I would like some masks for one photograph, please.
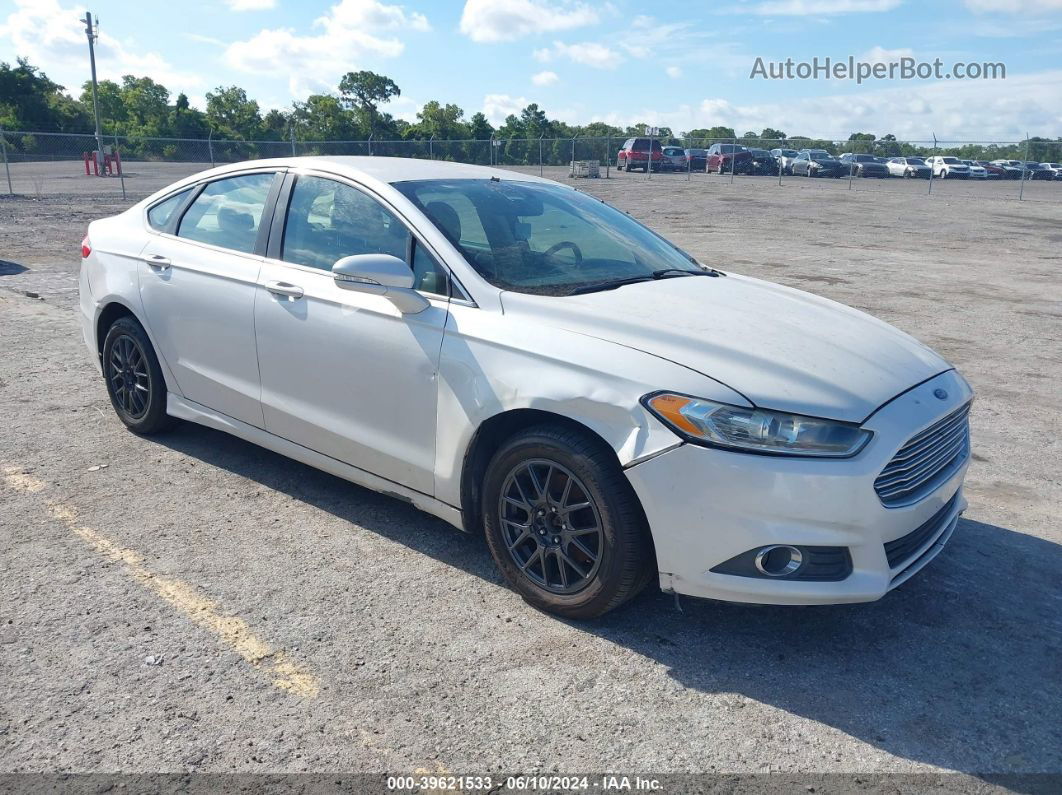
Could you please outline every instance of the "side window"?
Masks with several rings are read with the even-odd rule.
[[[273,173],[262,173],[226,178],[209,183],[186,211],[182,219],[177,233],[180,237],[246,253],[253,252],[268,193],[274,178]]]
[[[419,242],[414,241],[413,245],[412,264],[414,275],[414,289],[442,296],[449,296],[447,273],[438,263],[432,255]]]
[[[287,211],[281,255],[284,261],[330,271],[336,261],[347,256],[374,253],[390,254],[406,261],[410,235],[405,226],[376,200],[356,189],[331,180],[313,176],[299,176],[292,191]]]
[[[149,225],[155,229],[162,230],[167,227],[174,213],[187,196],[191,189],[189,188],[178,193],[154,205],[148,210],[147,215]]]

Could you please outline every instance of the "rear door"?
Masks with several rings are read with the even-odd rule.
[[[268,224],[280,185],[276,169],[227,176],[201,185],[181,215],[169,222],[165,230],[154,232],[141,256],[139,283],[144,310],[160,355],[165,359],[182,394],[189,400],[256,427],[264,427],[254,332],[254,304]]]

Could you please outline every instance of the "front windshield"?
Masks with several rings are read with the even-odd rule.
[[[943,163],[952,164],[959,164],[958,159],[953,157],[946,157],[942,158]]]
[[[484,279],[503,290],[550,295],[567,295],[574,290],[624,278],[653,277],[654,272],[673,269],[690,272],[705,272],[692,258],[627,215],[591,197],[570,188],[548,184],[476,179],[401,181],[393,186],[420,208]]]
[[[907,158],[906,162],[910,165],[925,165],[925,161],[920,158],[915,158]]]

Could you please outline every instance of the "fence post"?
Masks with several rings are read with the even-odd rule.
[[[434,153],[433,144],[435,136],[433,132],[429,140],[429,159],[434,159]]]
[[[215,161],[212,143],[212,129],[208,133],[208,151],[212,169],[216,166]]]
[[[737,141],[736,136],[733,140],[733,147],[731,153],[732,157],[730,165],[731,169],[731,175],[730,183],[733,184],[734,183],[736,168],[736,155]],[[725,163],[725,157],[723,162]]]
[[[611,136],[608,132],[606,139],[606,150],[605,154],[606,164],[606,179],[610,178],[611,149]]]
[[[292,156],[296,156],[296,149],[295,138],[294,125],[290,125],[290,137]]]
[[[934,169],[932,165],[930,165],[930,172],[928,188],[927,195],[931,195],[932,191],[933,182],[934,176]],[[933,145],[934,157],[937,147],[937,140],[934,132],[933,134]]]
[[[495,164],[495,152],[494,139],[495,134],[496,133],[492,132],[488,141],[489,145],[489,165],[493,167]]]
[[[370,135],[367,141],[368,155],[373,156],[372,144],[373,134],[374,133],[370,133]]]
[[[2,126],[0,126],[0,151],[2,155],[4,163],[8,187],[9,195],[14,195],[13,191],[8,159],[6,149],[6,143],[5,134]]]
[[[1020,182],[1021,183],[1019,191],[1019,201],[1023,201],[1024,184],[1026,180],[1027,163],[1029,156],[1029,134],[1027,133],[1025,145],[1025,155],[1023,161],[1022,160],[1023,166]]]
[[[692,139],[688,136],[686,136],[686,145],[685,149],[687,162],[687,181],[690,182],[692,177],[691,178],[692,170],[691,157],[690,153],[692,149],[691,144]]]
[[[543,167],[544,169],[543,156],[543,143],[544,133],[541,133],[539,139],[539,157],[540,177],[544,175]]]
[[[126,188],[124,180],[124,170],[122,164],[119,147],[118,136],[114,133],[114,149],[117,162],[117,166],[121,184],[123,201],[127,199]]]
[[[571,156],[571,176],[575,177],[575,165],[576,143],[576,137],[572,137]]]

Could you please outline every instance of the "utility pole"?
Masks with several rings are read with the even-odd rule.
[[[94,22],[91,12],[86,12],[85,17],[80,20],[84,24],[89,48],[91,75],[91,86],[95,123],[96,156],[97,170],[99,176],[105,176],[100,118],[97,91],[97,78],[94,45],[98,37],[98,19]]]

